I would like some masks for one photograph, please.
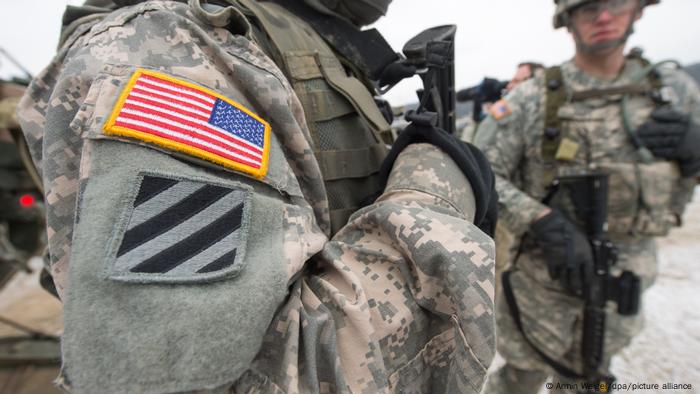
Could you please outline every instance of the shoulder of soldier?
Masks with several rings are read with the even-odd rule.
[[[74,35],[72,42],[68,42],[65,46],[72,46],[73,51],[88,47],[95,57],[104,57],[103,52],[94,50],[94,47],[107,46],[115,42],[123,43],[137,56],[139,51],[146,53],[158,52],[159,48],[149,48],[149,41],[166,41],[174,47],[178,46],[184,49],[188,46],[212,46],[226,43],[228,35],[215,29],[220,28],[231,31],[237,31],[242,35],[247,33],[250,26],[245,18],[237,18],[236,11],[231,8],[222,11],[208,12],[200,6],[172,1],[148,1],[131,6],[119,8],[104,17],[96,23],[91,20],[87,30]]]
[[[498,123],[502,125],[506,125],[518,119],[523,120],[537,116],[542,98],[546,91],[544,87],[545,83],[543,74],[537,75],[519,84],[502,99],[493,104],[489,112],[490,117]]]
[[[102,39],[131,40],[134,46],[140,44],[139,40],[143,40],[143,36],[152,35],[159,35],[164,38],[169,37],[174,39],[185,32],[197,30],[200,28],[215,27],[214,20],[207,20],[207,12],[200,13],[187,4],[173,1],[147,1],[131,6],[118,8],[105,16],[98,22],[91,25],[88,31],[83,33],[76,37],[79,43],[94,44]],[[135,26],[142,30],[134,30]]]
[[[516,103],[522,103],[539,102],[544,94],[546,94],[545,83],[545,72],[537,73],[531,78],[521,83],[512,90],[506,97],[509,102]]]
[[[544,88],[545,82],[543,73],[538,73],[533,77],[519,84],[503,98],[492,105],[490,109],[487,118],[479,124],[474,141],[475,145],[484,148],[493,144],[493,140],[499,138],[497,135],[504,132],[510,135],[514,134],[512,129],[516,129],[521,125],[536,118],[541,113],[540,106],[545,89]],[[530,130],[523,130],[526,132]]]
[[[214,64],[222,56],[232,56],[258,69],[261,74],[271,74],[285,86],[289,84],[284,76],[261,49],[245,37],[250,26],[245,18],[239,18],[240,13],[232,8],[211,12],[201,7],[197,2],[190,4],[171,1],[149,1],[115,10],[97,22],[90,21],[82,31],[78,31],[63,47],[54,63],[59,63],[49,85],[59,85],[64,79],[77,78],[83,81],[89,81],[97,77],[103,68],[112,66],[141,67],[176,73],[185,72],[191,81],[213,87],[225,84],[224,79],[229,78]],[[234,30],[238,34],[229,34]]]
[[[679,95],[681,99],[692,97],[700,101],[700,90],[696,81],[685,70],[673,65],[668,64],[657,67],[656,69],[662,79],[663,85],[671,88]]]

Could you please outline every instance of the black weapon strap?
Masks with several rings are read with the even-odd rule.
[[[576,372],[570,368],[556,361],[546,354],[534,344],[526,334],[523,328],[520,312],[512,286],[510,277],[512,273],[517,271],[516,269],[512,268],[502,272],[502,284],[506,301],[511,315],[518,330],[529,346],[550,366],[560,375],[570,379],[587,379],[585,376]]]
[[[376,29],[361,30],[346,20],[321,13],[297,0],[269,0],[286,8],[309,24],[334,50],[347,59],[369,78],[376,81],[386,67],[400,59],[398,55]]]

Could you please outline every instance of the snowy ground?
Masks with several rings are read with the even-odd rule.
[[[643,303],[646,315],[645,329],[617,358],[613,359],[613,369],[620,383],[629,382],[662,383],[670,382],[693,384],[692,392],[700,393],[700,188],[696,188],[694,200],[684,217],[685,225],[659,241],[659,275],[656,283],[646,293]]]

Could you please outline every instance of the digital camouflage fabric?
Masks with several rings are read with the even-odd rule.
[[[677,163],[656,159],[650,164],[643,164],[622,125],[620,95],[609,96],[564,103],[557,113],[561,122],[561,137],[568,149],[559,148],[561,156],[556,162],[555,175],[560,176],[602,171],[610,174],[608,217],[610,238],[619,249],[619,260],[612,273],[616,275],[623,270],[631,270],[642,278],[642,288],[648,288],[654,281],[657,271],[654,236],[665,235],[672,226],[679,225],[685,204],[689,201],[696,180],[681,178]],[[541,201],[546,193],[545,175],[546,169],[542,154],[546,92],[545,77],[539,76],[521,84],[504,99],[511,113],[498,121],[489,116],[480,126],[476,142],[491,162],[497,179],[501,223],[511,231],[519,244],[534,219],[545,208]],[[530,339],[550,357],[581,371],[580,346],[581,338],[582,301],[566,294],[559,284],[550,278],[540,250],[526,239],[517,265],[519,270],[512,275],[513,285],[522,315],[525,330]],[[497,298],[498,348],[508,365],[489,378],[486,392],[537,392],[551,370],[524,341],[513,321],[501,292]],[[629,85],[640,73],[643,68],[639,60],[629,59],[618,77],[603,79],[585,74],[570,61],[561,66],[567,93]],[[700,94],[697,87],[684,72],[663,66],[659,71],[673,108],[692,115],[695,122],[700,122]],[[605,344],[607,359],[625,346],[641,328],[643,316],[623,317],[612,310],[608,315]],[[632,95],[628,103],[631,125],[634,130],[647,120],[656,104],[646,95]],[[529,374],[528,385],[516,382],[524,374]],[[649,84],[647,78],[641,78],[641,84]]]
[[[494,242],[473,225],[473,196],[468,182],[447,155],[428,145],[411,145],[397,160],[385,192],[377,201],[352,215],[346,225],[330,238],[328,198],[305,119],[305,110],[281,70],[244,34],[250,26],[236,8],[207,12],[197,2],[152,1],[124,8],[80,26],[69,36],[51,64],[37,77],[21,103],[20,118],[35,161],[43,176],[47,202],[51,271],[65,305],[62,384],[76,393],[166,392],[479,392],[495,351],[493,294]],[[176,86],[151,86],[151,102],[136,103],[143,124],[161,122],[160,132],[186,134],[201,139],[205,120],[181,127],[205,89],[228,99],[270,124],[268,168],[264,176],[256,178],[190,155],[187,151],[133,137],[109,135],[104,127],[137,68],[159,72],[177,82]],[[145,110],[144,103],[159,108],[157,116]],[[173,108],[163,95],[185,105]],[[194,146],[193,140],[182,137],[183,144]]]

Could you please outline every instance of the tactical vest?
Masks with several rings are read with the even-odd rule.
[[[630,234],[654,236],[665,235],[676,220],[671,209],[675,184],[679,176],[673,163],[659,160],[648,162],[640,159],[638,163],[611,165],[603,171],[611,173],[608,222],[611,234]],[[631,85],[575,92],[566,92],[561,67],[552,67],[545,70],[545,81],[546,93],[544,107],[544,126],[541,141],[541,156],[543,163],[543,177],[546,185],[550,185],[558,175],[561,157],[567,149],[562,130],[563,123],[560,117],[560,109],[566,104],[592,99],[618,95],[643,95],[651,98],[655,107],[665,104],[660,94],[663,84],[659,75],[654,70],[647,75],[647,84]],[[651,63],[647,60],[635,55],[627,57],[637,59],[645,69]]]
[[[365,204],[366,199],[382,191],[378,171],[387,151],[381,136],[390,132],[390,127],[374,101],[368,82],[364,82],[352,71],[356,69],[345,59],[341,59],[310,25],[283,7],[274,3],[249,0],[238,0],[253,25],[253,37],[275,62],[287,77],[302,104],[312,140],[312,145],[323,176],[329,203],[332,233],[337,232],[347,221],[350,215]]]
[[[622,94],[635,95],[649,95],[653,97],[662,89],[663,85],[659,76],[656,72],[652,72],[647,75],[649,87],[638,85],[632,85],[603,89],[596,89],[579,92],[575,92],[568,97],[565,87],[561,67],[555,66],[545,69],[545,75],[546,97],[543,135],[541,149],[541,154],[544,161],[546,170],[545,174],[546,184],[550,184],[554,180],[556,164],[556,154],[561,142],[561,120],[558,115],[561,107],[568,102],[582,101],[588,99]],[[652,64],[646,59],[630,54],[627,59],[638,59],[644,68]],[[655,104],[659,101],[654,98]]]

